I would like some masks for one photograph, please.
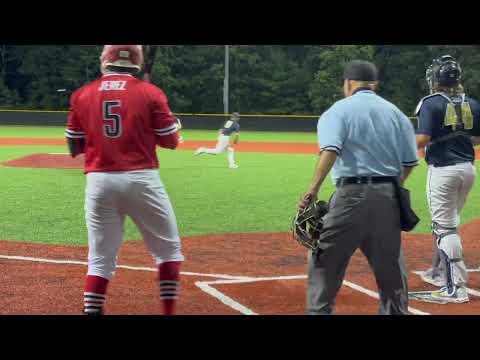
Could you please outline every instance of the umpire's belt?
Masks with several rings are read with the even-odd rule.
[[[398,178],[394,177],[343,177],[339,179],[338,179],[336,183],[336,187],[341,187],[345,185],[352,184],[366,184],[387,183],[392,183]]]

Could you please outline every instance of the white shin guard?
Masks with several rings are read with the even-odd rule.
[[[446,262],[447,278],[447,282],[457,286],[465,286],[467,282],[468,278],[467,270],[464,262],[462,245],[460,236],[455,232],[450,232],[442,236],[441,234],[438,238],[438,247]]]

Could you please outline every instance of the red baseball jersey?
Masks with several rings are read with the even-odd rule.
[[[159,164],[156,153],[156,145],[167,148],[174,149],[178,144],[178,134],[175,118],[170,110],[167,98],[163,91],[154,85],[138,79],[129,74],[107,74],[77,90],[71,95],[71,107],[68,117],[67,129],[65,134],[67,138],[78,139],[85,138],[85,173],[92,172],[126,171],[144,169],[158,168]]]

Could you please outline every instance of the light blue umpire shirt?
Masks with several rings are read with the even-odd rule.
[[[376,94],[370,90],[360,89],[351,96],[337,102],[320,117],[317,128],[319,145],[321,150],[334,150],[338,156],[332,170],[332,179],[334,183],[341,177],[382,176],[401,176],[403,166],[417,166],[418,158],[414,129],[410,120],[394,105]]]

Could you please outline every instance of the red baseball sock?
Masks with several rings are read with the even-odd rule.
[[[93,315],[99,315],[103,314],[103,307],[105,302],[106,296],[106,292],[109,280],[98,276],[91,275],[87,275],[85,284],[84,297],[84,314]]]
[[[181,262],[166,262],[158,265],[159,273],[160,297],[163,304],[164,315],[175,315],[175,309],[176,301],[178,297],[179,289],[179,280],[180,268]]]

